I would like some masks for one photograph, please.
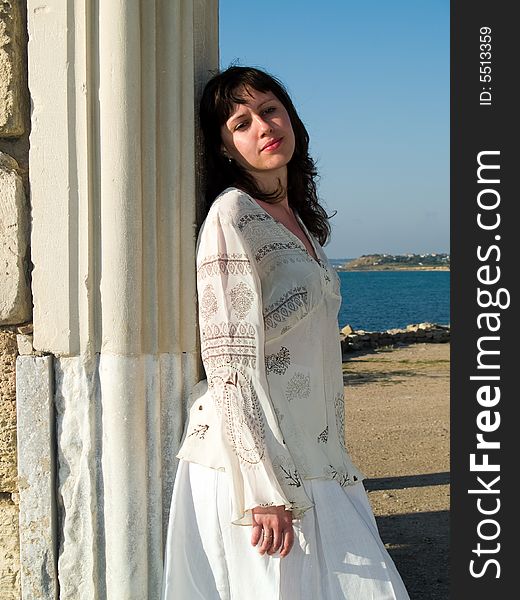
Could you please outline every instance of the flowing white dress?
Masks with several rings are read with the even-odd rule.
[[[262,600],[337,600],[346,598],[364,600],[408,600],[408,594],[381,540],[362,482],[363,475],[353,464],[346,450],[342,366],[337,317],[341,301],[338,277],[318,242],[299,221],[314,247],[318,261],[309,254],[301,240],[259,206],[253,198],[236,188],[228,188],[215,200],[200,231],[197,246],[197,281],[202,358],[207,377],[193,389],[172,498],[164,565],[163,600]],[[287,557],[260,554],[250,543],[252,507],[284,504],[294,515],[295,545]]]

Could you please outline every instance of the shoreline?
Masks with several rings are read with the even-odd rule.
[[[420,343],[445,343],[450,342],[451,326],[427,322],[416,324],[410,324],[403,328],[395,328],[382,331],[375,331],[355,330],[348,324],[340,329],[340,341],[343,354],[354,351],[365,349],[387,347],[400,347]]]

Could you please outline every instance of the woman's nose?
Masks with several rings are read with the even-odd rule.
[[[259,129],[262,133],[268,132],[272,130],[271,124],[266,120],[260,116],[257,116],[257,121]]]

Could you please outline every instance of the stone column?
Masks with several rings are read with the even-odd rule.
[[[49,0],[43,5],[29,2],[29,86],[33,103],[30,161],[30,179],[33,217],[32,242],[35,350],[54,355],[54,376],[57,452],[58,555],[59,600],[156,600],[160,594],[164,538],[175,467],[175,454],[183,427],[185,397],[200,376],[195,306],[195,230],[198,199],[195,107],[203,85],[218,64],[218,3],[214,0],[113,0],[102,2]]]

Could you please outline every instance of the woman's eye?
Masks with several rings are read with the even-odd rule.
[[[276,109],[276,107],[272,106],[273,107],[269,107],[265,109],[264,113],[271,113],[275,111]]]
[[[246,126],[246,123],[244,122],[240,122],[242,123],[238,123],[235,127],[235,131],[242,129]]]

